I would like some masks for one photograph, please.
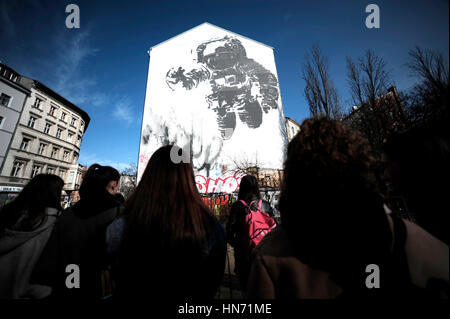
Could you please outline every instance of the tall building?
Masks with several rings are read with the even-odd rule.
[[[81,174],[81,170],[78,161],[83,135],[87,128],[90,121],[88,114],[80,108],[43,84],[36,80],[22,76],[4,64],[0,64],[0,105],[0,114],[3,118],[0,128],[1,154],[6,154],[1,158],[0,171],[0,191],[9,189],[20,190],[31,178],[40,173],[47,173],[59,175],[65,182],[64,190],[69,193],[79,186],[76,182]]]
[[[201,193],[235,192],[244,173],[238,168],[256,166],[266,169],[278,170],[282,168],[287,141],[285,121],[273,48],[265,44],[208,23],[204,23],[152,47],[149,52],[149,64],[145,103],[142,122],[138,169],[138,182],[153,152],[162,146],[173,143],[185,148],[194,168],[197,187]]]

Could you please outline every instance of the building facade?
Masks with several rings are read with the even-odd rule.
[[[290,142],[295,135],[300,131],[300,125],[294,120],[288,117],[285,118],[286,122],[286,129],[288,141]]]
[[[181,147],[189,147],[197,186],[200,193],[234,192],[238,187],[241,177],[240,166],[256,166],[278,170],[282,168],[285,148],[287,144],[285,121],[273,48],[260,42],[208,23],[204,23],[152,47],[149,52],[149,59],[148,77],[142,123],[138,168],[138,182],[153,153],[163,145],[176,144]]]
[[[20,83],[21,76],[17,72],[5,65],[0,63],[0,171],[5,160],[6,154],[10,146],[15,132],[27,97],[30,96],[31,91]]]
[[[19,117],[6,152],[0,171],[0,187],[11,187],[22,188],[31,178],[40,173],[46,173],[58,175],[65,181],[64,189],[69,193],[79,186],[76,182],[81,174],[80,167],[78,161],[83,135],[88,126],[90,119],[87,113],[40,82],[20,75],[18,82],[30,93],[26,97],[21,112],[17,111]],[[10,127],[14,125],[13,121],[7,118],[4,124]]]

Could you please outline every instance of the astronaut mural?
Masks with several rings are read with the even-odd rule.
[[[149,52],[150,56],[145,101],[141,131],[138,170],[138,181],[154,151],[164,144],[176,144],[181,147],[189,145],[197,186],[201,193],[235,192],[238,188],[241,179],[244,173],[235,163],[254,163],[263,168],[281,169],[287,143],[284,116],[276,70],[273,48],[210,24],[205,23],[152,47]]]
[[[272,109],[278,109],[278,82],[276,77],[259,63],[247,57],[246,50],[240,41],[234,37],[226,36],[219,39],[214,39],[201,43],[196,50],[198,67],[187,72],[180,66],[172,68],[166,73],[166,83],[173,90],[180,89],[191,90],[196,88],[202,81],[209,81],[213,92],[205,97],[209,108],[215,112],[219,129],[223,139],[229,139],[232,135],[236,126],[237,117],[251,129],[259,128],[263,120],[263,112],[267,113]]]

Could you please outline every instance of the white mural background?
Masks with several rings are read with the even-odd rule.
[[[163,145],[173,143],[180,146],[191,145],[197,185],[200,192],[232,192],[237,189],[244,172],[235,169],[238,163],[256,163],[262,168],[281,169],[287,142],[283,109],[281,101],[273,49],[265,45],[212,25],[205,23],[156,46],[151,49],[139,153],[138,176],[139,181],[153,152]]]

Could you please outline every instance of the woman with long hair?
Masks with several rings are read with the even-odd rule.
[[[120,175],[118,171],[112,167],[93,164],[86,172],[79,190],[80,200],[73,206],[65,210],[55,226],[50,239],[37,265],[32,281],[53,287],[52,297],[59,298],[101,298],[104,294],[102,287],[102,272],[107,266],[105,235],[106,228],[121,212],[120,202],[114,197],[117,192]],[[67,273],[65,268],[69,265],[77,265],[80,272],[79,289],[72,289],[66,285]]]
[[[270,217],[274,218],[273,209],[269,202],[261,199],[257,178],[251,175],[250,175],[245,175],[242,179],[239,186],[238,201],[232,204],[229,220],[227,224],[227,240],[234,249],[235,265],[235,272],[238,276],[241,286],[242,291],[245,292],[248,275],[250,268],[250,258],[249,253],[246,247],[249,244],[245,242],[245,232],[246,216],[250,213],[250,209],[256,212],[260,206],[262,212],[269,214]]]
[[[57,218],[61,212],[61,193],[65,182],[57,175],[43,174],[38,174],[28,183],[14,200],[3,207],[0,212],[0,299],[25,298],[42,298],[48,296],[51,291],[50,287],[30,284],[29,280],[34,267],[48,240]]]
[[[146,298],[150,297],[161,298],[212,298],[219,286],[223,275],[225,260],[225,235],[222,227],[210,213],[200,197],[195,183],[192,164],[182,162],[175,165],[170,156],[172,148],[180,149],[176,146],[168,145],[160,148],[152,156],[137,187],[126,203],[123,217],[111,224],[107,232],[109,250],[113,252],[118,250],[117,279],[117,287],[116,296],[122,298]]]
[[[258,247],[249,279],[249,295],[253,297],[272,298],[318,298],[394,296],[417,296],[422,294],[421,288],[425,288],[429,282],[439,280],[448,285],[448,247],[416,225],[389,214],[378,189],[374,173],[375,161],[367,142],[359,133],[348,128],[338,121],[324,117],[307,119],[302,123],[300,131],[289,144],[284,169],[284,174],[280,200],[281,226],[267,235],[263,244]]]

